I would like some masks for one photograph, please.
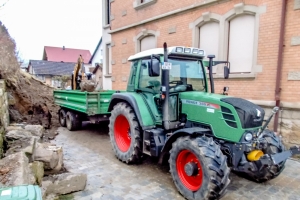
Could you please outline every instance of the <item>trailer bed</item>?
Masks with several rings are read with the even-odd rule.
[[[108,114],[108,108],[112,94],[116,92],[115,90],[111,90],[98,92],[82,92],[78,90],[55,90],[54,93],[54,103],[59,106],[65,108],[87,114],[89,116],[101,114]]]

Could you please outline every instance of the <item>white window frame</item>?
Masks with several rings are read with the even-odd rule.
[[[109,28],[111,23],[111,19],[112,21],[111,16],[112,16],[111,13],[111,3],[115,1],[113,0],[102,0],[102,11],[103,15],[102,16],[102,21],[104,22],[102,22],[104,30],[105,28]],[[108,8],[110,13],[106,13],[108,12]],[[108,18],[109,15],[109,20]]]
[[[133,38],[133,40],[135,43],[135,52],[138,53],[141,51],[141,40],[146,37],[150,36],[154,36],[155,38],[155,47],[157,47],[157,39],[160,34],[160,32],[158,31],[149,30],[143,29],[137,36]]]

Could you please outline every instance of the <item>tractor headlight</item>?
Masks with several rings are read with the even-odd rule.
[[[251,141],[253,137],[254,136],[250,133],[246,133],[245,138],[246,141]]]

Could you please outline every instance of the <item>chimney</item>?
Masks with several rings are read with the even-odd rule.
[[[63,46],[63,50],[65,50],[65,46]]]

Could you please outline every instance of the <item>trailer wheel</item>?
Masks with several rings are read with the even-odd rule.
[[[110,140],[112,144],[113,149],[117,158],[122,161],[128,163],[137,163],[140,159],[142,154],[140,148],[141,150],[141,146],[140,135],[141,133],[139,124],[136,116],[132,108],[126,103],[122,102],[115,105],[111,113],[109,126],[109,130]]]
[[[65,110],[61,108],[59,111],[59,115],[58,113],[59,117],[59,120],[60,124],[62,127],[66,127],[66,111]]]
[[[82,122],[79,115],[71,111],[68,111],[66,114],[66,126],[69,131],[73,131],[77,130],[81,128]]]
[[[275,133],[269,130],[265,130],[266,134],[262,137],[264,138],[267,145],[265,149],[263,149],[263,152],[266,154],[270,154],[270,155],[274,154],[279,153],[285,150],[285,148],[279,137],[274,134]],[[277,165],[273,165],[269,167],[264,169],[263,171],[258,174],[253,174],[252,178],[251,176],[250,178],[254,179],[257,182],[265,182],[272,179],[276,178],[283,170],[284,169],[286,160]]]
[[[169,162],[170,166],[170,170],[175,184],[180,193],[186,198],[190,200],[199,199],[219,199],[224,194],[227,187],[230,182],[229,177],[230,171],[226,162],[226,156],[220,151],[220,146],[215,143],[212,138],[204,137],[206,136],[194,138],[187,136],[178,138],[173,144],[170,154]]]

